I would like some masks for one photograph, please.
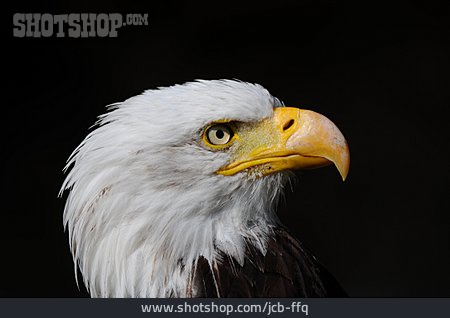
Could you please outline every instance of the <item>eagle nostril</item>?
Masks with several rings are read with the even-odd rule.
[[[283,131],[285,131],[289,129],[295,122],[294,119],[290,119],[283,127]]]

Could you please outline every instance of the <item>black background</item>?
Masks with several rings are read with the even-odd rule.
[[[63,199],[56,198],[64,177],[62,169],[68,156],[81,141],[106,105],[126,99],[147,89],[198,79],[236,78],[261,84],[288,105],[315,110],[332,119],[343,132],[350,145],[352,160],[348,181],[342,183],[335,169],[330,167],[300,174],[294,192],[289,192],[279,211],[281,218],[337,278],[353,297],[394,296],[450,296],[449,141],[448,137],[449,77],[449,9],[446,1],[403,1],[384,4],[378,2],[296,1],[242,1],[164,1],[138,5],[131,1],[101,1],[94,4],[87,1],[52,1],[28,3],[14,1],[3,11],[2,28],[3,95],[2,104],[2,148],[0,248],[0,295],[6,297],[71,297],[88,296],[82,286],[76,287],[74,269],[62,223]],[[105,13],[148,13],[149,26],[122,26],[117,38],[13,38],[12,15],[16,12],[32,12],[57,14],[82,12]]]

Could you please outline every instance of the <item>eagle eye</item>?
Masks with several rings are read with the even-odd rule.
[[[205,133],[205,136],[208,143],[214,146],[223,146],[228,144],[232,138],[234,134],[233,129],[229,126],[225,124],[215,124],[209,127],[208,127]]]

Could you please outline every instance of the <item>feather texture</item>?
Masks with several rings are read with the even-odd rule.
[[[276,227],[269,237],[266,255],[256,248],[251,242],[247,245],[246,260],[243,266],[235,264],[233,259],[224,255],[212,268],[206,259],[200,259],[194,273],[196,297],[347,297],[346,293],[337,282],[297,240],[283,227]]]

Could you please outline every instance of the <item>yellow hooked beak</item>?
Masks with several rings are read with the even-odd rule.
[[[280,107],[274,109],[274,115],[246,131],[240,132],[237,145],[233,156],[233,162],[219,170],[218,174],[230,176],[249,168],[253,169],[264,175],[288,169],[309,169],[321,167],[334,163],[344,181],[349,171],[350,156],[347,143],[344,137],[337,127],[326,117],[315,112],[291,107]]]

